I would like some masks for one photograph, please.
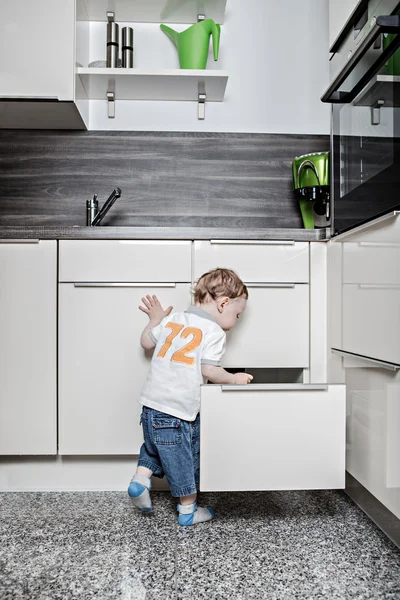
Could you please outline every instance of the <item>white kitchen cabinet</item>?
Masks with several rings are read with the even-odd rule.
[[[59,100],[74,100],[74,46],[75,24],[75,0],[14,0],[2,4],[2,35],[3,51],[0,56],[1,96],[25,98],[55,98]]]
[[[2,51],[0,55],[0,98],[5,100],[0,105],[0,126],[10,128],[85,129],[85,123],[75,103],[75,0],[16,0],[2,4]],[[84,112],[84,103],[80,103],[80,109]]]
[[[334,348],[347,352],[390,363],[400,366],[400,221],[398,212],[393,212],[334,239],[331,243],[340,248],[336,251],[342,255],[342,312],[341,335],[333,337],[340,346],[332,344]]]
[[[244,386],[204,385],[201,393],[200,490],[205,491],[237,491],[315,489],[337,489],[345,487],[345,385],[256,385]]]
[[[190,302],[190,283],[167,286],[153,284],[129,285],[108,284],[100,285],[61,283],[59,295],[59,453],[63,455],[124,455],[138,454],[142,442],[139,397],[150,364],[151,352],[146,354],[140,345],[140,335],[149,318],[137,308],[145,294],[157,294],[164,307],[171,305],[180,310],[184,310]]]
[[[195,241],[194,246],[194,279],[196,280],[205,272],[217,267],[226,267],[235,270],[248,287],[249,297],[246,310],[235,327],[227,335],[227,349],[223,359],[223,366],[231,367],[307,368],[309,363],[309,244],[305,242],[265,241],[251,242],[217,240],[213,241]]]
[[[56,366],[56,339],[57,265],[57,241],[24,240],[16,241],[1,240],[0,247],[0,455],[53,455],[57,453],[56,411],[57,407]]]
[[[142,440],[139,397],[150,363],[151,353],[146,354],[140,345],[140,335],[149,318],[137,308],[145,294],[157,295],[165,308],[172,304],[176,310],[184,310],[190,303],[190,268],[191,242],[161,242],[149,241],[127,242],[110,240],[96,241],[66,241],[60,241],[59,291],[59,453],[63,455],[125,455],[138,454]]]

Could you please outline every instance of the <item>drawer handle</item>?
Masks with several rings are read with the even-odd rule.
[[[363,242],[359,242],[358,245],[362,247],[373,247],[396,248],[400,248],[400,243],[392,242],[378,242],[367,241]]]
[[[400,284],[359,284],[358,288],[363,289],[380,289],[393,290],[400,289]]]
[[[7,243],[16,244],[36,244],[40,242],[40,240],[38,239],[0,239],[0,243],[3,244],[9,244]]]
[[[125,287],[136,288],[150,287],[173,288],[177,287],[175,283],[156,283],[152,282],[138,283],[127,283],[121,282],[117,283],[103,282],[74,282],[74,287],[80,288],[84,287],[88,288],[95,287],[111,287],[120,288]]]
[[[314,384],[253,384],[237,385],[234,384],[230,385],[222,385],[221,387],[222,391],[268,391],[278,391],[276,390],[285,391],[324,391],[328,390],[328,385]]]
[[[269,283],[245,282],[245,285],[249,288],[295,288],[296,283]]]
[[[345,358],[351,358],[367,362],[365,363],[374,364],[386,369],[390,370],[395,371],[400,369],[400,365],[396,363],[392,363],[385,361],[380,360],[367,357],[358,354],[336,349],[331,347],[331,352]]]
[[[219,240],[210,240],[210,244],[217,244],[234,245],[238,244],[245,245],[294,245],[296,241],[292,240]]]

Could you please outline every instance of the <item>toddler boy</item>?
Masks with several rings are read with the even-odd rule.
[[[141,346],[147,350],[155,348],[150,368],[141,396],[144,443],[141,447],[137,470],[128,488],[128,492],[134,505],[140,510],[149,511],[152,507],[150,496],[151,476],[161,477],[165,475],[169,483],[172,496],[180,498],[177,508],[179,525],[186,526],[210,520],[215,516],[211,508],[198,507],[196,501],[199,482],[200,385],[207,380],[217,384],[248,384],[253,379],[252,375],[245,373],[230,374],[220,366],[225,349],[226,332],[232,328],[245,310],[248,297],[247,287],[232,270],[219,268],[202,275],[197,282],[194,291],[194,304],[185,311],[171,314],[172,306],[164,310],[156,296],[147,295],[142,301],[144,305],[138,307],[149,316],[149,322],[141,334]]]

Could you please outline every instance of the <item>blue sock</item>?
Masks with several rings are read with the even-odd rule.
[[[201,522],[205,522],[211,520],[214,516],[214,512],[211,508],[207,507],[198,507],[196,502],[192,504],[184,506],[178,503],[177,510],[179,513],[178,521],[179,525],[184,526],[189,526],[194,525]]]
[[[140,510],[144,511],[148,511],[152,509],[152,505],[149,491],[151,488],[151,482],[149,478],[142,475],[136,475],[132,479],[130,484],[128,488],[128,493],[134,506]]]

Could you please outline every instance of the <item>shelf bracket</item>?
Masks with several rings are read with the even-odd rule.
[[[205,85],[204,81],[199,81],[198,86],[198,120],[204,120],[205,118],[205,104],[206,98]]]
[[[110,11],[107,11],[106,14],[108,22],[110,23],[114,22],[115,17],[115,13]]]
[[[108,118],[115,118],[115,96],[114,92],[110,91],[107,91],[107,95],[106,93],[108,104]]]
[[[197,21],[199,22],[205,20],[206,18],[205,14],[198,14],[197,17]]]
[[[371,125],[379,125],[380,123],[380,109],[384,104],[384,100],[378,100],[375,104],[371,106]]]

